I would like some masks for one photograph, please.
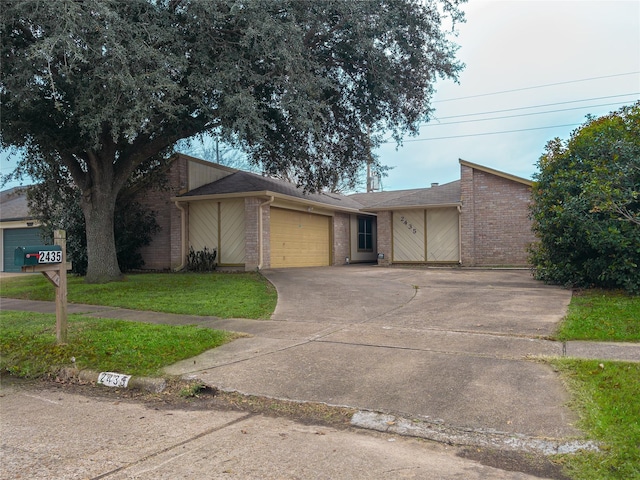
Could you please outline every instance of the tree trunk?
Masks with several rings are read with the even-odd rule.
[[[93,186],[88,193],[82,196],[81,204],[85,219],[86,227],[88,266],[85,281],[89,283],[104,283],[121,280],[122,276],[118,263],[115,243],[114,224],[114,215],[117,193],[112,190],[105,192]]]

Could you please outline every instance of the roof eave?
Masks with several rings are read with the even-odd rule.
[[[350,207],[338,206],[331,204],[297,197],[267,190],[262,191],[244,192],[237,192],[225,194],[195,195],[190,196],[172,197],[170,201],[184,203],[194,201],[219,200],[233,198],[256,197],[270,198],[271,197],[294,202],[309,206],[349,213],[358,213],[361,209]]]
[[[532,187],[533,185],[533,181],[497,170],[477,164],[461,159],[459,159],[459,163],[464,166],[485,172],[491,174],[513,181]]]
[[[360,211],[367,212],[393,211],[396,210],[421,209],[440,208],[444,208],[461,207],[463,203],[459,202],[453,203],[431,204],[402,205],[395,206],[371,207],[364,208]]]

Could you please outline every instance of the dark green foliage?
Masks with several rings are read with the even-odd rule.
[[[87,281],[100,282],[121,278],[116,259],[113,220],[116,197],[137,167],[152,157],[161,157],[180,140],[209,132],[247,153],[250,160],[268,174],[287,173],[311,191],[335,185],[342,179],[355,179],[387,131],[399,141],[404,133],[417,133],[419,125],[430,115],[433,84],[438,77],[455,79],[462,66],[455,59],[456,46],[448,39],[449,26],[462,19],[458,0],[313,0],[253,0],[245,3],[232,0],[29,0],[2,0],[0,11],[1,60],[0,85],[2,128],[0,143],[4,148],[17,147],[27,151],[18,169],[30,174],[34,165],[45,165],[70,176],[78,189],[86,224],[88,259]],[[379,170],[376,158],[371,168]]]
[[[85,227],[85,220],[80,204],[80,193],[70,180],[60,183],[60,178],[65,176],[62,172],[55,173],[43,168],[37,173],[42,182],[27,189],[27,196],[31,213],[41,222],[43,231],[47,236],[52,237],[54,230],[60,228],[66,230],[67,242],[67,258],[73,265],[73,273],[84,276],[87,271],[88,260]],[[122,190],[116,201],[114,230],[117,258],[120,269],[124,272],[141,268],[145,264],[138,250],[151,242],[153,236],[159,229],[154,213],[145,209],[135,198],[135,194],[141,190],[163,188],[166,180],[163,169],[164,165],[151,165],[147,161],[131,178],[128,186]]]
[[[156,223],[154,213],[145,210],[138,202],[133,201],[128,203],[119,203],[115,212],[115,235],[118,264],[123,272],[139,269],[144,266],[144,261],[139,251],[140,247],[148,245],[152,239],[152,235],[158,231],[159,227]],[[85,231],[85,222],[77,199],[74,195],[64,204],[65,208],[58,210],[53,218],[40,218],[43,223],[43,231],[50,236],[55,228],[61,228],[67,231],[67,258],[73,265],[72,272],[82,276],[86,275],[87,267],[87,247]]]
[[[553,283],[584,287],[622,288],[631,293],[640,293],[640,102],[603,117],[589,120],[573,133],[568,143],[557,139],[548,143],[545,154],[541,158],[534,188],[532,209],[533,227],[539,241],[532,249],[531,258],[536,278]]]
[[[214,271],[217,265],[216,259],[217,255],[217,249],[210,250],[206,247],[200,251],[194,251],[193,247],[190,247],[187,257],[187,264],[186,268],[188,271],[199,272],[209,272]]]

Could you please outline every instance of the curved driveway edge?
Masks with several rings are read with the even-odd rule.
[[[537,356],[561,356],[561,344],[544,340],[564,315],[571,296],[571,291],[540,284],[532,279],[527,271],[509,270],[412,269],[351,265],[347,267],[287,269],[266,271],[265,275],[278,289],[279,301],[271,320],[258,326],[253,338],[240,339],[195,359],[197,365],[178,364],[168,372],[190,374],[220,388],[269,397],[347,406],[465,428],[504,432],[532,437],[567,438],[582,435],[573,425],[577,418],[566,406],[570,398],[550,365],[531,360]]]

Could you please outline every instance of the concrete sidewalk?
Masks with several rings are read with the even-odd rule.
[[[196,324],[206,327],[244,332],[251,335],[166,368],[168,374],[194,377],[222,389],[291,400],[320,402],[358,408],[364,412],[355,423],[370,428],[401,433],[439,440],[537,450],[546,453],[557,451],[583,435],[574,427],[575,415],[567,408],[568,396],[558,376],[549,365],[534,360],[541,355],[640,361],[640,345],[580,342],[559,343],[545,340],[563,316],[571,296],[569,291],[539,284],[523,271],[424,270],[353,267],[277,270],[264,273],[278,289],[279,303],[270,321],[185,316],[69,304],[69,312],[96,316],[166,324]],[[1,308],[10,310],[54,311],[53,304],[2,299]],[[522,439],[527,446],[518,445],[513,439]]]

